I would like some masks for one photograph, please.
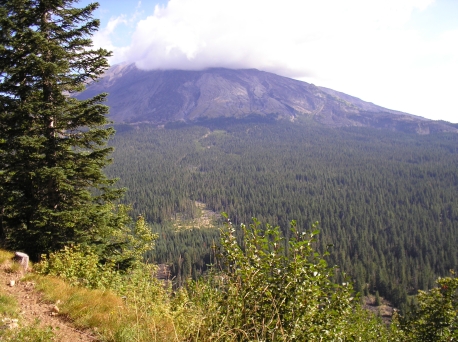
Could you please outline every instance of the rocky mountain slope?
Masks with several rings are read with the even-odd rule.
[[[384,108],[336,91],[254,69],[237,70],[218,68],[199,71],[167,70],[156,70],[148,71],[140,70],[132,65],[117,65],[111,68],[100,81],[89,85],[79,98],[87,98],[104,91],[109,93],[108,104],[111,108],[111,119],[119,123],[147,122],[162,124],[178,121],[191,122],[197,120],[221,118],[242,118],[250,115],[273,116],[277,119],[295,120],[302,117],[312,117],[316,121],[324,125],[333,127],[356,126],[366,126],[427,134],[431,132],[458,132],[457,128],[448,123],[432,121],[416,116]]]

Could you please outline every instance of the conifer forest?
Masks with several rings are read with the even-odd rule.
[[[328,263],[339,266],[335,279],[340,281],[343,273],[350,274],[357,292],[379,294],[391,300],[395,306],[403,308],[418,289],[431,289],[437,276],[449,276],[449,270],[457,267],[458,219],[458,136],[452,134],[414,135],[363,128],[324,129],[311,121],[289,123],[249,118],[244,120],[211,120],[192,125],[172,124],[161,127],[150,125],[116,125],[117,134],[110,142],[115,148],[114,163],[106,170],[111,177],[120,177],[119,184],[128,189],[124,201],[133,206],[134,213],[144,215],[159,235],[154,252],[148,257],[155,262],[169,264],[176,285],[181,285],[186,279],[200,275],[211,261],[212,246],[219,241],[218,229],[193,225],[181,230],[173,223],[178,218],[191,221],[200,214],[199,202],[218,214],[225,211],[234,224],[250,223],[252,217],[280,226],[284,235],[290,234],[289,222],[296,219],[298,229],[308,230],[314,222],[319,221],[319,233],[316,247],[322,253],[329,250]],[[216,226],[222,222],[213,219]]]

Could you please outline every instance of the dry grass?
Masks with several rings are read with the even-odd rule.
[[[11,261],[8,266],[5,270],[7,271],[5,272],[11,273],[18,274],[22,273],[23,269],[23,267],[18,263],[14,261]]]
[[[8,251],[2,250],[0,250],[0,264],[3,264],[10,260],[14,257],[14,253]]]
[[[0,267],[4,272],[18,275],[18,277],[20,277],[24,274],[24,270],[22,265],[14,260],[14,258],[15,254],[12,252],[0,249]],[[32,268],[32,262],[29,261],[28,269],[31,270]]]
[[[161,311],[163,315],[153,315],[151,308],[145,308],[143,303],[131,302],[129,306],[123,299],[110,291],[93,290],[69,285],[62,280],[54,277],[32,276],[39,290],[43,292],[45,300],[55,304],[59,301],[60,314],[66,315],[77,326],[90,329],[96,332],[103,341],[180,341],[173,319],[170,315],[164,315],[164,310],[155,310]],[[159,303],[149,303],[153,305],[166,305]]]

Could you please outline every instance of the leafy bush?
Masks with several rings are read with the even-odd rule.
[[[141,341],[174,339],[192,341],[327,341],[344,340],[348,341],[369,340],[388,341],[389,331],[379,319],[361,308],[357,299],[353,298],[353,289],[351,283],[335,284],[331,280],[337,268],[328,266],[326,262],[313,248],[314,238],[318,231],[299,233],[293,220],[291,231],[293,237],[287,240],[281,236],[279,227],[262,226],[255,218],[250,226],[241,225],[243,236],[241,243],[237,242],[235,230],[229,222],[221,232],[221,246],[215,255],[217,259],[210,272],[202,279],[174,292],[152,276],[153,266],[138,262],[127,271],[118,271],[106,264],[101,264],[98,254],[85,247],[69,247],[52,254],[38,265],[41,273],[55,275],[68,280],[73,284],[92,288],[111,289],[103,294],[114,292],[123,305],[105,297],[94,309],[95,298],[84,300],[93,296],[101,296],[95,292],[80,292],[84,289],[56,291],[57,286],[52,285],[42,288],[51,301],[63,300],[62,310],[84,327],[99,327],[100,334],[116,341],[131,340],[134,335],[136,340]],[[139,220],[137,225],[144,228],[144,220]],[[108,307],[121,308],[114,311]]]
[[[143,262],[143,253],[153,247],[155,236],[148,227],[143,217],[139,217],[134,227],[125,226],[118,230],[119,233],[111,237],[110,246],[116,246],[106,258],[91,246],[69,246],[44,258],[35,268],[39,274],[56,276],[66,281],[53,278],[34,277],[39,289],[45,292],[45,297],[52,302],[62,301],[61,312],[73,319],[78,326],[95,328],[104,339],[115,341],[148,341],[157,340],[161,341],[178,340],[179,331],[186,331],[193,326],[194,316],[186,304],[188,299],[185,291],[179,291],[173,296],[170,288],[153,276],[155,270],[155,266]],[[126,269],[117,267],[122,262],[124,266],[127,259],[130,266]]]
[[[111,246],[111,253],[105,257],[104,261],[114,265],[121,269],[134,268],[144,261],[144,255],[153,249],[157,235],[153,233],[145,220],[143,216],[139,215],[133,227],[127,224],[120,224],[119,229],[111,231],[109,236],[105,237]],[[122,207],[118,210],[125,213],[121,214],[125,216],[130,208],[126,207]]]
[[[411,313],[403,317],[399,315],[395,315],[393,325],[401,337],[403,341],[422,341],[426,342],[441,341],[453,341],[458,340],[458,280],[453,271],[451,277],[438,278],[437,283],[439,286],[428,291],[419,291],[417,298],[417,306],[413,309]]]
[[[354,316],[359,302],[352,297],[353,290],[351,283],[336,284],[330,281],[336,269],[328,266],[326,262],[313,248],[314,238],[318,231],[298,233],[295,221],[291,223],[292,238],[287,242],[281,235],[279,227],[273,227],[268,224],[263,228],[258,220],[254,219],[249,226],[241,225],[243,236],[241,244],[237,242],[235,231],[230,221],[222,232],[221,249],[218,255],[218,265],[222,271],[212,273],[203,280],[192,285],[190,289],[191,297],[201,305],[204,318],[202,324],[193,337],[197,340],[240,341],[288,341],[341,340],[361,336],[365,331],[356,331],[355,327],[362,326],[361,320],[367,320],[368,316],[359,311],[358,315]],[[386,330],[379,321],[371,325],[376,325],[380,336]]]
[[[133,228],[126,224],[121,224],[119,229],[109,237],[109,243],[112,247],[109,255],[101,255],[94,246],[81,245],[71,246],[66,246],[62,250],[42,256],[42,261],[35,267],[38,273],[46,275],[52,275],[60,277],[67,280],[71,285],[78,285],[95,289],[116,288],[125,283],[120,279],[127,274],[132,274],[135,268],[148,268],[150,272],[152,269],[143,263],[143,256],[145,252],[153,248],[156,235],[152,233],[143,217],[139,216]],[[126,216],[123,212],[121,216]]]
[[[98,256],[91,248],[78,245],[66,247],[58,252],[51,253],[35,266],[35,270],[40,274],[57,276],[66,280],[72,285],[77,285],[92,288],[109,288],[121,276],[118,272],[108,265],[102,265]]]

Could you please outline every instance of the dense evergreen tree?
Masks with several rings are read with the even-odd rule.
[[[98,20],[94,20],[90,14],[99,6],[95,3],[80,9],[72,7],[76,0],[0,0],[0,177],[2,224],[2,233],[10,247],[24,250],[35,257],[41,253],[59,249],[64,245],[98,239],[117,218],[112,212],[110,202],[120,197],[121,191],[112,188],[114,181],[104,175],[102,168],[109,163],[110,148],[106,146],[106,141],[115,131],[111,128],[106,127],[108,107],[101,104],[106,93],[84,101],[77,100],[69,95],[83,89],[85,82],[96,79],[108,66],[107,59],[109,52],[102,49],[92,49],[91,35],[99,26]]]

